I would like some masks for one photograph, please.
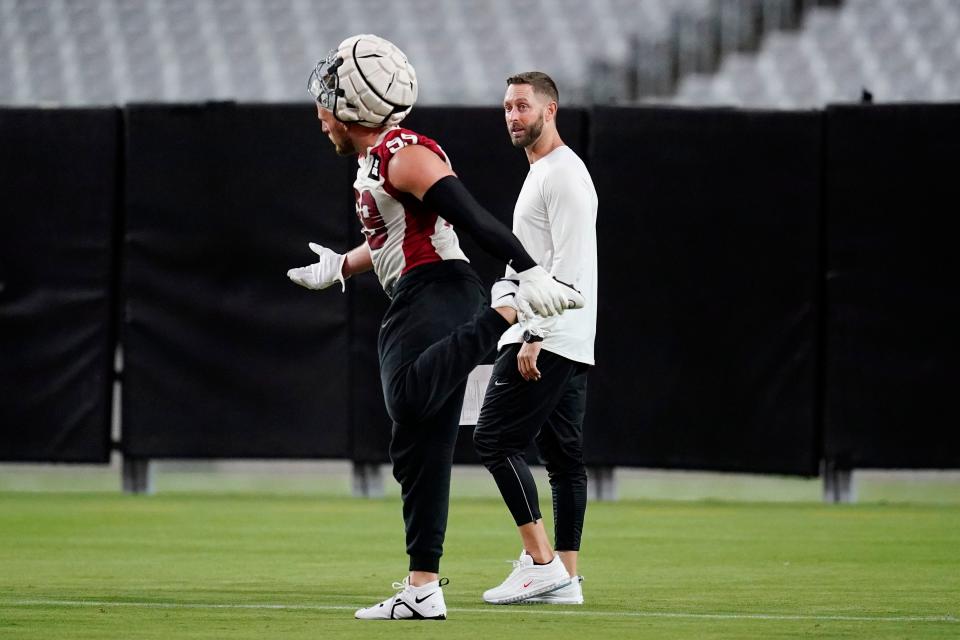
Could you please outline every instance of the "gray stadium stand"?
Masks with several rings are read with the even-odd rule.
[[[702,105],[708,104],[771,108],[796,108],[819,107],[829,102],[860,101],[863,90],[869,90],[874,102],[960,100],[960,0],[848,0],[839,8],[815,8],[808,14],[800,32],[771,32],[757,54],[731,54],[715,75],[692,75],[683,79],[672,103]]]
[[[868,87],[878,101],[960,99],[960,0],[847,0],[839,9],[823,8],[841,0],[343,0],[0,0],[0,104],[96,105],[135,102],[189,102],[215,100],[254,102],[306,102],[305,79],[314,62],[347,35],[369,31],[393,40],[410,55],[421,79],[421,104],[489,104],[501,98],[505,77],[522,70],[541,69],[556,77],[566,104],[633,103],[653,99],[684,104],[724,104],[771,107],[806,107],[859,98],[861,87]]]
[[[488,104],[501,98],[505,77],[519,71],[540,69],[551,73],[562,87],[565,103],[592,102],[589,70],[602,60],[623,68],[630,50],[629,41],[637,32],[661,38],[668,32],[674,12],[709,5],[712,0],[491,0],[205,0],[0,0],[0,104],[35,104],[88,105],[151,101],[172,102],[222,100],[265,102],[306,101],[305,79],[316,60],[348,34],[374,32],[397,42],[410,56],[420,74],[423,104]]]

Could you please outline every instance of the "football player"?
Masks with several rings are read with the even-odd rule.
[[[390,450],[394,476],[401,485],[409,574],[395,586],[397,594],[354,615],[362,619],[446,619],[439,565],[447,521],[451,465],[467,376],[493,347],[499,335],[516,320],[516,306],[547,318],[584,304],[578,292],[554,279],[529,256],[515,236],[472,197],[453,171],[448,157],[434,139],[399,126],[418,98],[416,70],[396,45],[375,35],[362,34],[348,38],[317,64],[307,83],[323,130],[339,154],[357,158],[358,168],[353,186],[364,242],[344,255],[312,242],[309,248],[320,257],[317,263],[287,272],[292,281],[315,290],[339,284],[343,290],[346,278],[373,269],[391,301],[381,324],[378,342],[381,379],[388,413],[393,422]],[[498,288],[493,308],[486,306],[484,289],[459,245],[457,231],[469,233],[481,247],[516,271],[518,285],[503,296]]]

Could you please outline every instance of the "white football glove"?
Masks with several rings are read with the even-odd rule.
[[[514,279],[500,278],[493,285],[491,289],[491,307],[496,308],[507,307],[512,308],[516,311],[519,311],[517,304],[518,281]]]
[[[345,259],[345,255],[337,253],[325,247],[311,242],[307,246],[320,257],[319,262],[303,267],[295,268],[288,270],[287,274],[290,279],[297,284],[312,290],[319,290],[327,288],[337,282],[341,283],[341,290],[345,291],[345,279],[341,272]]]
[[[532,316],[534,312],[542,317],[549,317],[562,314],[564,310],[582,308],[585,303],[583,296],[572,286],[559,282],[540,266],[535,266],[518,274],[519,282],[519,289],[517,295],[517,306],[521,314]]]

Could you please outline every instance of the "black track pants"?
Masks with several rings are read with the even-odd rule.
[[[579,551],[587,497],[587,481],[582,452],[582,426],[585,415],[588,365],[572,361],[544,350],[538,355],[537,366],[542,378],[535,382],[524,381],[517,368],[517,355],[521,345],[507,345],[499,352],[486,393],[474,437],[477,452],[492,475],[517,525],[521,526],[541,519],[536,485],[523,454],[534,439],[546,466],[552,490],[555,526],[555,549],[567,551]]]
[[[509,325],[498,313],[486,306],[485,290],[471,267],[463,261],[446,261],[414,268],[399,280],[392,302],[383,319],[378,343],[381,368],[381,379],[387,410],[393,422],[390,450],[394,477],[400,482],[410,570],[438,572],[447,521],[451,467],[467,376],[495,348],[497,340]]]

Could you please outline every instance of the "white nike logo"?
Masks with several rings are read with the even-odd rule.
[[[509,383],[510,382],[505,380],[503,381],[498,380],[494,382],[495,386],[501,386],[505,385]]]

